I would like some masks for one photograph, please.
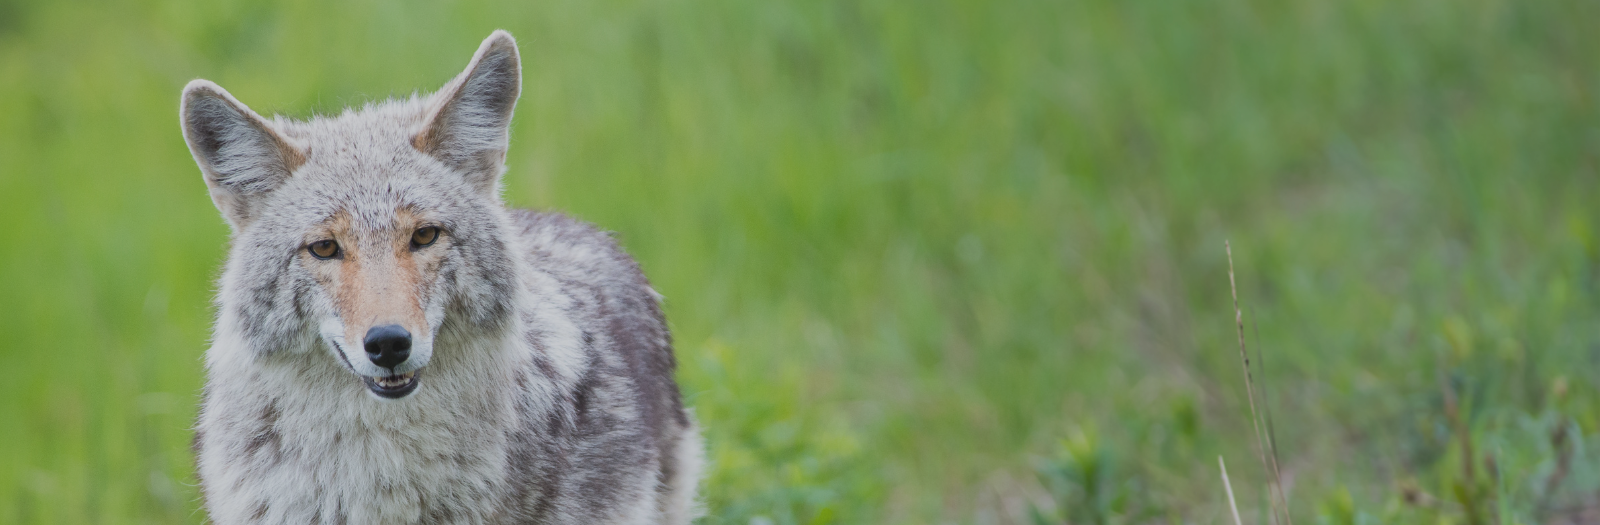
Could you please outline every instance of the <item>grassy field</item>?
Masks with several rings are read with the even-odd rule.
[[[1256,458],[1222,243],[1231,240],[1258,391],[1266,399],[1295,523],[1572,523],[1600,521],[1600,22],[1600,3],[1579,0],[969,1],[722,0],[467,2],[0,2],[0,427],[0,523],[202,523],[188,448],[209,328],[211,288],[228,236],[178,132],[178,89],[196,76],[215,80],[261,112],[303,116],[440,86],[494,27],[519,37],[527,76],[514,128],[506,199],[521,206],[564,210],[616,232],[664,294],[681,364],[680,383],[706,429],[712,466],[703,488],[710,524],[943,523],[1231,523],[1215,460],[1225,455],[1246,522],[1267,523],[1267,478]]]

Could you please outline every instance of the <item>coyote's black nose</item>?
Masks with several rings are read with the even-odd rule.
[[[411,345],[411,337],[408,331],[399,325],[384,325],[371,328],[366,335],[364,341],[364,346],[369,359],[378,366],[392,369],[408,359]]]

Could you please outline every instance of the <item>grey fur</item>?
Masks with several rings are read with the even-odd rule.
[[[381,102],[338,115],[301,121],[259,117],[215,84],[197,79],[184,89],[181,117],[186,138],[218,208],[233,227],[230,252],[220,283],[214,342],[206,354],[207,382],[195,440],[201,486],[210,516],[215,523],[688,523],[695,515],[694,495],[701,464],[701,438],[672,378],[675,364],[658,297],[632,259],[603,231],[558,214],[508,210],[498,196],[509,122],[520,87],[519,59],[513,38],[499,30],[483,42],[466,71],[433,95]],[[314,229],[340,215],[359,238],[381,238],[401,227],[401,212],[423,217],[443,230],[438,266],[411,290],[427,322],[404,366],[378,370],[345,337],[347,324],[364,321],[341,318],[339,302],[316,275],[305,251]],[[361,376],[416,371],[420,387],[406,398],[383,399],[369,391]]]

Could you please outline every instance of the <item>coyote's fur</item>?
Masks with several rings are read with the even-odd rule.
[[[498,30],[483,42],[465,70],[435,94],[392,100],[305,121],[261,117],[211,81],[194,80],[182,91],[181,127],[215,204],[232,228],[231,248],[219,285],[214,343],[206,354],[207,380],[194,442],[205,505],[215,523],[372,524],[425,523],[686,523],[694,517],[694,495],[701,464],[701,440],[673,379],[675,362],[658,298],[632,259],[603,231],[560,215],[506,209],[499,195],[510,121],[521,86],[520,58],[512,36]]]

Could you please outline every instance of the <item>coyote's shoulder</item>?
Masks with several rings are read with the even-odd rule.
[[[183,130],[215,204],[233,228],[231,249],[219,285],[217,326],[207,357],[207,383],[195,438],[199,475],[210,520],[220,523],[685,523],[692,518],[702,442],[673,381],[675,361],[658,297],[632,258],[604,231],[560,214],[507,209],[498,196],[511,117],[521,84],[520,60],[512,37],[499,31],[484,41],[464,72],[436,93],[302,121],[260,117],[215,84],[195,80],[183,91]]]

